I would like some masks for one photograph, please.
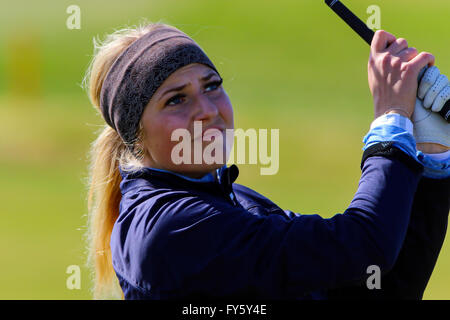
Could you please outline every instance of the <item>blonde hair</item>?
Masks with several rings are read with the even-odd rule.
[[[119,166],[125,171],[137,170],[143,166],[142,161],[144,153],[144,133],[141,123],[137,138],[133,145],[136,156],[127,147],[114,129],[106,125],[92,144],[90,150],[87,204],[88,210],[88,226],[86,235],[88,251],[88,265],[93,271],[93,299],[123,299],[123,293],[120,287],[112,265],[110,238],[113,226],[119,214],[119,205],[121,198],[120,184],[121,178]],[[106,75],[114,61],[130,44],[145,34],[165,24],[159,22],[121,29],[109,34],[103,42],[94,38],[94,55],[83,81],[83,85],[87,90],[92,105],[100,112],[100,92]]]

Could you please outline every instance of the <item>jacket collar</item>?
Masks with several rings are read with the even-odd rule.
[[[239,171],[237,166],[233,164],[230,167],[224,166],[216,170],[217,178],[216,178],[210,173],[199,179],[192,178],[170,171],[145,167],[137,171],[130,172],[124,171],[119,166],[120,173],[122,177],[122,181],[120,184],[122,195],[132,189],[143,186],[148,186],[150,185],[156,188],[175,186],[182,187],[188,189],[203,189],[207,190],[212,187],[218,185],[225,190],[230,191],[232,190],[232,185],[239,175]]]

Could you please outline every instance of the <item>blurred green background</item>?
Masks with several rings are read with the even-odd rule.
[[[93,37],[104,39],[105,35],[123,27],[137,24],[145,19],[152,22],[160,21],[176,26],[194,38],[207,53],[218,68],[234,107],[236,128],[280,128],[280,167],[277,175],[260,176],[260,165],[240,165],[241,173],[237,182],[251,187],[272,199],[283,208],[302,213],[317,213],[326,218],[345,210],[358,186],[362,141],[373,118],[372,101],[367,82],[367,61],[370,48],[360,39],[320,0],[244,0],[193,0],[65,1],[2,1],[0,16],[0,190],[1,199],[0,230],[1,269],[0,276],[0,299],[91,299],[89,270],[85,266],[85,249],[87,156],[90,145],[104,122],[91,105],[81,83],[93,53]],[[436,55],[436,64],[443,73],[450,74],[448,30],[442,27],[450,14],[450,2],[445,0],[399,0],[395,1],[345,0],[345,4],[366,22],[369,17],[366,7],[375,4],[381,7],[381,28],[407,40],[420,51],[428,51]],[[425,299],[450,299],[450,242],[448,236],[425,294]],[[66,286],[66,270],[69,265],[81,266],[81,290],[69,290]],[[81,30],[66,28],[66,21],[70,15],[65,9],[74,4],[81,8]]]

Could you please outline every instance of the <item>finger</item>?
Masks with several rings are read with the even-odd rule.
[[[440,112],[446,102],[449,100],[450,100],[450,86],[446,86],[437,96],[436,99],[435,99],[431,109],[434,112]]]
[[[417,80],[419,72],[422,68],[428,65],[429,66],[433,66],[435,62],[435,58],[431,53],[425,52],[421,52],[421,53],[408,62],[406,65],[408,69],[408,72],[412,73],[415,77]]]
[[[396,55],[403,50],[408,48],[408,42],[403,38],[397,38],[387,49],[391,54]]]
[[[425,96],[428,91],[438,78],[440,74],[440,70],[435,66],[431,66],[433,67],[428,68],[421,80],[418,91],[418,97],[423,100]]]
[[[411,59],[417,56],[418,52],[416,48],[410,47],[412,48],[407,48],[397,54],[397,56],[403,61],[409,62]]]
[[[422,78],[425,72],[427,71],[428,67],[427,65],[426,67],[424,67],[420,70],[418,78],[418,80],[419,82]]]
[[[430,108],[433,103],[433,102],[439,93],[441,91],[447,86],[449,82],[447,76],[441,74],[438,78],[437,80],[429,90],[426,95],[423,103],[424,107],[429,108]]]
[[[371,48],[372,48],[374,52],[381,52],[385,50],[388,46],[396,40],[395,36],[383,30],[380,30],[376,31],[372,41]]]

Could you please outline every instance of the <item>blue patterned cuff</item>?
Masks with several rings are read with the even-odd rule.
[[[392,141],[394,146],[403,151],[417,161],[418,161],[416,153],[416,143],[413,134],[413,123],[407,118],[398,114],[386,114],[379,117],[372,122],[369,132],[366,135],[363,140],[365,144],[363,148],[364,152],[369,147],[380,142]]]
[[[444,179],[450,177],[450,151],[440,154],[426,154],[416,150],[416,142],[413,135],[413,123],[407,118],[398,114],[386,114],[379,117],[373,121],[367,134],[363,140],[365,144],[363,148],[364,151],[371,146],[380,142],[392,141],[393,145],[407,154],[424,166],[423,176],[435,179]]]
[[[417,157],[424,166],[424,171],[422,176],[435,179],[444,179],[450,177],[450,150],[444,153],[438,154],[425,154],[420,151],[417,151]]]

